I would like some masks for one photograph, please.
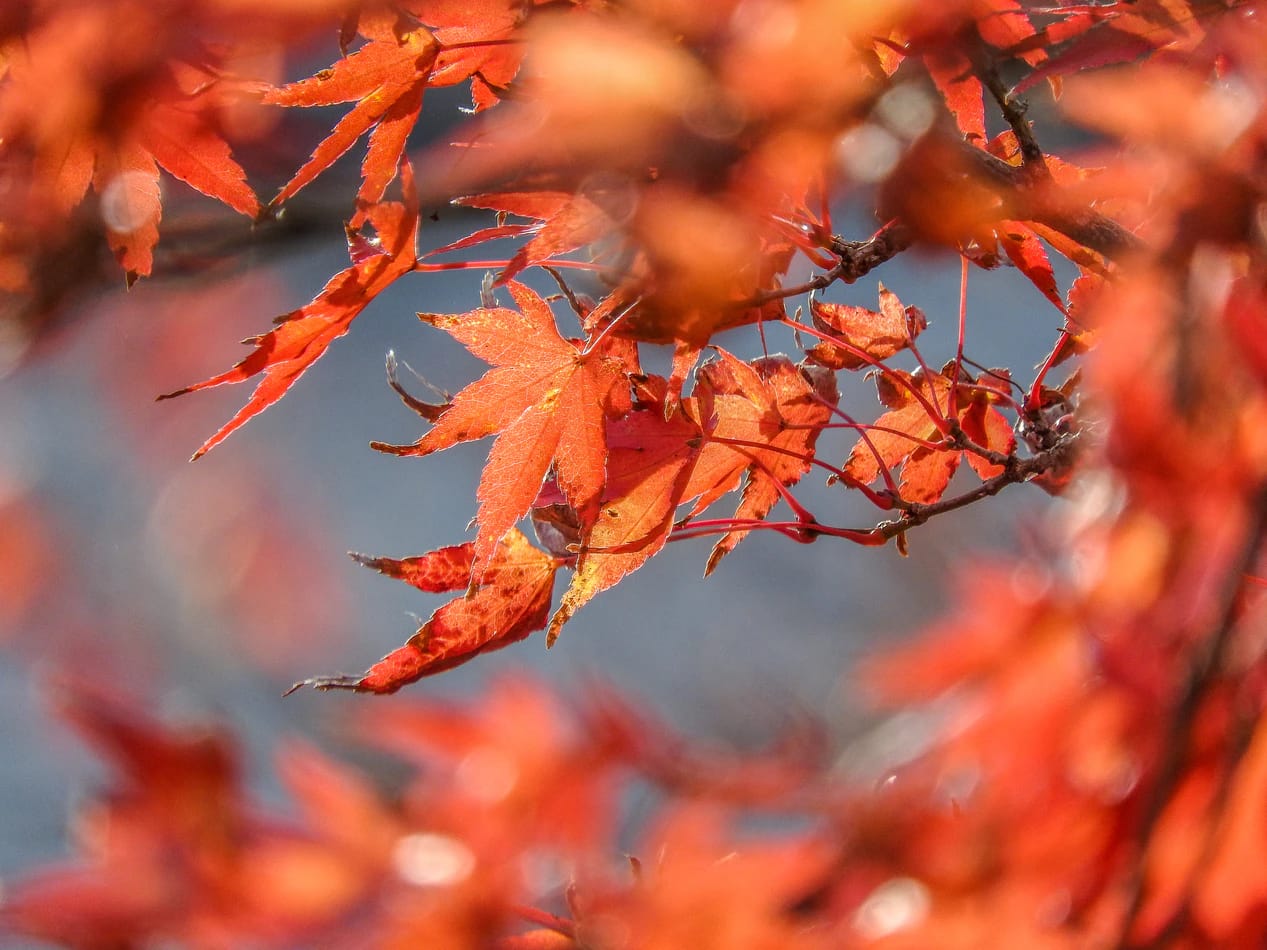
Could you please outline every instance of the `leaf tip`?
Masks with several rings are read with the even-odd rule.
[[[573,611],[572,607],[565,603],[559,606],[550,621],[546,636],[546,648],[552,648],[558,639],[563,626],[572,615]]]
[[[365,675],[352,675],[342,674],[340,675],[310,677],[295,683],[282,694],[283,699],[304,687],[308,687],[320,691],[342,690],[362,692],[367,691],[364,685]]]
[[[377,441],[371,441],[368,446],[373,450],[396,456],[403,456],[408,455],[415,446],[405,446]]]
[[[713,573],[729,549],[715,548],[711,553],[706,563],[703,576],[707,578]]]

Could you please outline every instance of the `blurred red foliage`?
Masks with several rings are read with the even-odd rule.
[[[249,802],[228,736],[169,727],[87,678],[57,683],[58,711],[117,771],[76,819],[77,858],[6,884],[0,926],[72,947],[376,946],[653,948],[1262,946],[1267,937],[1267,736],[1263,577],[1267,511],[1267,41],[1258,4],[1247,0],[1140,0],[1042,7],[1011,0],[844,2],[837,0],[503,0],[309,4],[238,0],[47,0],[0,15],[0,278],[7,330],[37,336],[103,237],[130,282],[151,272],[161,213],[160,167],[267,228],[286,203],[367,134],[369,143],[345,229],[351,261],[308,305],[281,316],[233,369],[172,394],[263,376],[248,404],[198,450],[200,456],[281,396],[391,283],[461,267],[489,271],[478,305],[458,314],[420,313],[491,367],[456,396],[428,405],[391,383],[430,427],[412,447],[375,447],[416,456],[496,435],[477,492],[476,539],[411,558],[359,558],[426,591],[454,593],[406,644],[361,675],[310,678],[311,687],[385,693],[545,628],[550,643],[577,609],[680,538],[720,535],[707,569],[753,532],[905,548],[923,523],[1028,481],[1071,498],[1046,554],[995,567],[964,557],[954,611],[919,639],[865,665],[861,683],[919,729],[899,743],[874,734],[867,762],[832,765],[804,735],[748,757],[691,743],[627,701],[601,691],[566,710],[539,687],[507,680],[465,708],[406,701],[356,713],[357,740],[404,758],[409,770],[395,792],[297,742],[282,746],[279,769],[298,814],[284,818]],[[246,578],[260,560],[293,559],[295,584],[320,589],[300,554],[304,536],[271,493],[246,489],[224,525],[157,520],[156,531],[229,597],[244,632],[283,621],[306,633],[334,600],[255,601]],[[1050,355],[1027,377],[971,359],[968,273],[1015,267],[1051,307]],[[958,255],[964,270],[954,351],[938,364],[924,358],[926,316],[882,287],[878,311],[821,299],[916,246]],[[56,590],[58,534],[36,500],[0,496],[0,622],[30,624]],[[270,202],[258,203],[228,142],[268,138],[273,110],[354,102]],[[429,88],[469,82],[476,113],[457,144],[405,153]],[[344,13],[335,64],[290,84],[242,65],[267,61]],[[495,223],[421,258],[414,240],[423,204],[440,200],[491,210]],[[875,508],[874,521],[855,527],[821,521],[793,493],[812,467]],[[769,353],[747,362],[711,344],[718,331],[747,326],[810,340],[804,362]],[[1039,142],[1062,120],[1096,135],[1095,154],[1061,159]],[[831,212],[847,199],[875,210],[876,231],[855,239],[835,233]],[[837,373],[870,374],[882,409],[842,405]],[[819,435],[841,427],[858,439],[840,464],[818,457]],[[504,260],[434,259],[506,239],[521,242]],[[653,792],[652,820],[627,829],[629,795]],[[1032,122],[1021,94],[1047,88],[1057,109]],[[668,377],[642,369],[651,344],[674,346]],[[734,516],[716,517],[712,506],[738,489]],[[573,572],[552,619],[554,577]],[[808,294],[808,322],[785,301]],[[516,527],[530,515],[540,547]],[[402,200],[383,201],[398,175]]]

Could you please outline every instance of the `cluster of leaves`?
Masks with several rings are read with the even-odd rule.
[[[369,142],[347,229],[351,263],[309,304],[280,318],[236,367],[180,392],[260,378],[248,404],[198,450],[199,456],[281,397],[382,290],[409,274],[464,266],[493,271],[475,310],[419,316],[490,365],[487,374],[435,405],[390,382],[430,428],[412,445],[375,447],[412,457],[495,436],[477,491],[476,538],[411,558],[357,558],[428,593],[454,592],[405,645],[360,675],[307,679],[316,687],[384,693],[545,629],[550,643],[579,608],[679,538],[718,534],[708,571],[753,531],[901,546],[920,523],[1026,481],[1058,494],[1079,477],[1089,488],[1057,556],[967,577],[961,613],[865,675],[883,699],[929,711],[922,750],[890,749],[876,790],[783,756],[735,763],[694,749],[615,701],[591,702],[570,734],[530,689],[506,688],[479,715],[378,710],[366,732],[411,757],[450,763],[388,806],[356,778],[307,753],[285,770],[309,827],[279,830],[241,807],[226,746],[169,735],[96,697],[71,698],[69,717],[124,765],[120,787],[88,826],[89,863],[18,888],[5,913],[9,927],[86,947],[160,937],[214,946],[245,942],[523,947],[1008,946],[1256,946],[1265,936],[1266,765],[1263,611],[1254,593],[1267,539],[1267,224],[1267,37],[1253,2],[1142,0],[1031,9],[1015,0],[916,3],[411,1],[356,8],[344,21],[341,58],[311,78],[280,86],[233,81],[217,67],[210,86],[142,87],[103,152],[98,125],[70,125],[57,174],[31,179],[68,208],[98,179],[105,213],[114,181],[150,194],[149,215],[106,219],[108,236],[129,275],[147,272],[157,224],[157,164],[248,215],[261,213],[220,138],[198,125],[195,173],[165,149],[143,102],[193,121],[207,96],[240,95],[283,108],[355,103],[267,206],[273,213],[368,133]],[[969,270],[1011,264],[1062,317],[1047,360],[1026,380],[973,362],[964,293],[954,355],[935,370],[919,350],[927,316],[881,285],[877,310],[821,299],[914,246],[951,248]],[[46,3],[10,24],[0,111],[6,160],[28,174],[49,163],[46,129],[19,108],[45,61],[32,39],[78,5]],[[1127,146],[1095,173],[1040,147],[1019,94],[1047,83],[1070,118]],[[674,802],[628,876],[605,869],[622,777],[629,766]],[[461,148],[404,157],[427,87],[468,82],[481,121]],[[496,211],[496,224],[422,257],[415,237],[424,197]],[[792,492],[815,466],[885,517],[858,528],[820,522]],[[811,817],[809,831],[767,846],[735,839],[723,801]],[[742,359],[712,342],[723,329],[793,334],[804,355]],[[874,198],[879,230],[857,241],[834,233],[830,209],[845,195]],[[870,373],[883,411],[869,424],[840,406],[838,373]],[[572,886],[544,911],[529,868],[557,860]],[[504,261],[432,261],[500,239],[521,242]],[[834,427],[858,433],[840,465],[817,457],[820,435]],[[141,78],[191,58],[153,45]],[[642,368],[651,345],[674,348],[667,376]],[[1056,367],[1091,350],[1086,372],[1052,383]],[[1079,271],[1062,293],[1048,249]],[[241,2],[191,3],[210,22]],[[954,493],[964,459],[979,483]],[[807,313],[788,316],[786,300],[807,294]],[[552,614],[558,570],[572,577]],[[713,507],[738,490],[733,516]],[[120,166],[123,145],[146,156]],[[398,176],[402,201],[384,200]]]
[[[1080,264],[1085,284],[1103,280],[1109,256],[1130,246],[1131,235],[1073,189],[1087,174],[1068,162],[1026,153],[1033,137],[999,80],[999,64],[1012,59],[1046,63],[1038,27],[1014,4],[930,16],[896,8],[865,17],[852,10],[788,9],[788,42],[764,50],[768,13],[725,4],[704,13],[682,6],[621,10],[598,4],[537,5],[503,2],[457,13],[439,2],[361,10],[345,21],[343,58],[314,77],[263,92],[262,101],[287,107],[355,103],[269,205],[276,210],[369,132],[361,183],[347,229],[351,263],[307,306],[279,318],[277,328],[250,340],[254,351],[231,370],[169,395],[261,377],[248,404],[198,449],[195,459],[279,398],[383,289],[410,272],[493,265],[516,307],[497,307],[489,287],[481,308],[457,315],[419,314],[492,365],[488,374],[441,405],[402,398],[434,427],[412,446],[374,445],[399,455],[425,455],[467,441],[496,436],[481,482],[468,573],[422,589],[466,592],[364,677],[316,677],[312,685],[386,691],[548,625],[549,643],[576,609],[647,561],[672,538],[720,533],[708,570],[755,528],[772,529],[806,543],[826,534],[877,545],[938,513],[1036,476],[1057,488],[1070,465],[1074,435],[1050,425],[1074,401],[1071,391],[1044,388],[1046,370],[1072,352],[1073,328],[1062,332],[1049,362],[1024,390],[1003,371],[972,372],[964,353],[965,313],[954,360],[933,372],[915,346],[926,319],[882,287],[878,311],[811,300],[809,325],[786,316],[786,298],[860,276],[917,241],[949,242],[987,269],[1007,257],[1067,316],[1040,234]],[[420,197],[404,148],[428,87],[471,80],[476,111],[513,98],[465,147],[459,163],[424,155],[428,196],[498,185],[457,201],[498,212],[498,223],[427,255],[447,254],[507,238],[528,238],[508,260],[443,263],[419,258],[414,238]],[[834,153],[867,131],[919,139],[879,195],[889,222],[867,241],[849,242],[831,231],[830,204],[847,186]],[[862,530],[823,524],[789,490],[815,465],[897,518]],[[816,339],[800,364],[780,355],[744,362],[722,351],[699,363],[715,333],[752,323],[790,326]],[[835,371],[873,370],[887,414],[866,426],[838,407]],[[533,267],[551,274],[580,325],[581,337],[566,338],[551,303],[516,278]],[[861,439],[841,468],[815,457],[818,435],[836,426],[856,428]],[[842,67],[833,82],[795,74],[793,46],[811,41]],[[979,133],[988,85],[1016,126],[989,142]],[[1074,49],[1100,24],[1082,11],[1047,17]],[[531,513],[544,546],[521,565],[509,533]],[[950,215],[931,232],[924,213],[891,199],[915,186]],[[672,344],[672,372],[665,378],[643,372],[638,345]],[[547,624],[537,606],[561,566],[573,569],[571,585]],[[943,497],[963,457],[984,482],[971,496]],[[933,76],[960,128],[936,120],[936,104],[918,85],[920,69]],[[787,287],[783,279],[799,256],[821,270],[806,286]],[[558,268],[578,268],[595,280],[596,297],[575,294]],[[782,64],[757,84],[738,65],[756,55]],[[703,517],[724,495],[743,487],[741,502],[729,518]],[[530,81],[515,76],[525,47],[536,50],[541,62]],[[892,367],[890,359],[909,350],[917,357],[915,374]],[[404,202],[382,200],[399,170]],[[1011,429],[1023,420],[1029,440],[1020,450]],[[793,517],[766,520],[781,501]],[[586,58],[603,48],[603,69]],[[377,559],[386,574],[409,574]]]

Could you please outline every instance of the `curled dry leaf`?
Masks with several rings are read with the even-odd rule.
[[[879,284],[879,312],[856,306],[810,300],[810,313],[815,328],[836,338],[839,342],[822,342],[805,351],[808,359],[815,364],[834,370],[856,370],[870,366],[910,347],[928,325],[927,317],[918,307],[902,305],[896,294]]]

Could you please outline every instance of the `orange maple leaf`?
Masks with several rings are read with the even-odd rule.
[[[390,693],[422,677],[458,666],[478,655],[519,641],[545,626],[548,617],[555,574],[562,561],[537,549],[515,528],[500,540],[483,575],[483,584],[468,595],[452,600],[438,608],[405,645],[387,655],[360,676],[318,676],[297,684],[293,689],[306,685],[321,689],[349,689],[361,692]],[[353,555],[360,563],[429,592],[466,591],[471,580],[475,543],[469,542],[401,560]]]
[[[163,47],[149,33],[162,34],[163,11],[146,11],[139,20],[117,28],[111,19],[132,14],[104,3],[88,8],[41,10],[41,25],[5,50],[0,76],[0,141],[8,163],[28,163],[17,175],[23,189],[29,192],[33,208],[46,202],[63,217],[80,203],[91,184],[101,197],[100,208],[109,243],[131,283],[150,273],[161,213],[159,167],[199,191],[252,218],[259,213],[259,203],[221,133],[221,114],[250,92],[249,83],[225,78],[213,64],[193,63]],[[99,37],[118,33],[130,54],[121,57],[102,52]],[[196,36],[200,11],[189,11],[191,23],[181,26]]]
[[[411,447],[371,443],[375,448],[398,455],[421,456],[497,433],[477,491],[479,532],[475,542],[472,578],[477,583],[490,563],[499,540],[529,511],[553,462],[560,487],[571,506],[588,522],[593,516],[603,485],[607,449],[605,419],[624,415],[631,407],[625,375],[638,371],[634,344],[610,336],[589,348],[559,335],[550,306],[528,287],[512,282],[508,289],[520,309],[482,308],[463,314],[419,314],[420,319],[451,334],[494,368],[456,395],[429,432]]]
[[[811,301],[810,312],[815,329],[837,338],[849,348],[824,341],[805,352],[811,362],[834,370],[867,368],[913,345],[915,339],[927,326],[927,318],[918,307],[902,305],[897,295],[879,284],[879,312],[857,306]],[[865,359],[854,350],[865,352],[871,359]]]
[[[241,382],[263,372],[264,376],[244,407],[198,449],[192,459],[199,458],[243,424],[281,398],[295,381],[324,354],[331,342],[347,332],[351,324],[375,296],[414,267],[416,260],[415,237],[418,218],[418,204],[411,168],[407,162],[402,165],[403,203],[383,202],[370,209],[368,216],[378,235],[377,241],[368,241],[358,233],[349,232],[349,251],[353,264],[333,277],[310,304],[277,318],[276,329],[244,341],[255,346],[254,351],[228,371],[179,390],[157,397],[161,400],[228,383]]]
[[[273,207],[281,205],[327,169],[363,135],[373,129],[362,168],[363,181],[356,197],[358,211],[351,224],[358,226],[370,207],[380,200],[397,171],[407,139],[420,114],[425,90],[440,51],[440,43],[430,31],[421,26],[399,35],[375,17],[360,29],[373,35],[368,43],[314,76],[265,93],[264,102],[285,106],[324,106],[354,101],[358,104],[340,120],[304,164],[269,203]]]

